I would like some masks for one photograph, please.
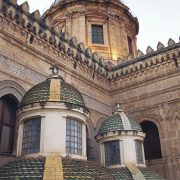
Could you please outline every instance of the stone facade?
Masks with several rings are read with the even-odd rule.
[[[107,60],[111,59],[112,60],[123,59],[127,58],[129,54],[129,50],[127,38],[129,37],[131,41],[132,50],[131,55],[135,57],[137,53],[136,40],[136,36],[138,32],[139,28],[138,20],[131,15],[129,8],[119,1],[115,0],[107,2],[101,1],[95,1],[97,2],[89,1],[88,5],[86,1],[83,2],[68,0],[63,3],[59,3],[58,6],[54,5],[44,14],[44,18],[49,21],[52,27],[59,31],[67,31],[70,36],[77,38],[78,42],[83,42],[86,47],[90,47],[92,50],[97,52],[101,55]],[[91,34],[92,34],[91,25],[101,25],[103,28],[104,43],[100,44],[92,43]]]
[[[101,20],[97,21],[100,18],[93,15],[87,15],[86,22],[86,29],[83,24],[87,13],[94,7],[95,3],[90,0],[85,3],[71,2],[76,4],[72,10],[70,1],[67,8],[60,11],[56,6],[46,12],[45,17],[41,18],[38,11],[29,14],[29,5],[25,3],[19,6],[16,0],[0,0],[0,98],[6,95],[12,95],[19,104],[26,91],[36,84],[45,80],[49,73],[49,67],[53,64],[57,64],[61,70],[61,76],[69,83],[75,86],[82,94],[84,98],[86,106],[90,111],[90,117],[87,123],[87,126],[93,158],[98,160],[98,149],[94,138],[104,118],[112,114],[115,104],[120,102],[123,110],[131,117],[140,122],[148,120],[155,123],[158,128],[162,154],[162,158],[147,161],[147,165],[151,167],[164,177],[171,180],[177,180],[180,176],[180,121],[180,43],[175,43],[171,38],[168,42],[167,48],[162,43],[158,43],[156,51],[149,46],[145,55],[140,51],[136,51],[136,38],[137,30],[134,26],[137,25],[133,20],[132,15],[124,14],[113,6],[116,5],[112,3],[110,11],[106,11],[104,4],[100,10],[101,14],[105,13]],[[107,23],[120,31],[125,31],[119,33],[123,38],[126,43],[112,40],[115,38],[112,28],[108,29],[108,34],[111,38],[111,43],[108,42],[107,48],[95,47],[89,43],[88,27],[90,22],[104,23],[107,13],[109,13]],[[124,58],[114,65],[105,61],[98,53],[93,53],[92,50],[103,51],[107,53],[112,53],[112,47],[117,47],[116,51],[119,57]],[[133,57],[128,57],[127,42],[127,32],[131,32],[131,36],[134,44],[134,52]],[[114,21],[110,18],[118,18],[118,16],[123,17],[130,23],[126,25],[126,30],[121,27],[121,21]],[[0,164],[13,160],[14,156],[0,154]],[[60,32],[63,22],[70,30],[69,35],[65,32]],[[13,154],[15,154],[16,148],[17,127],[16,126],[14,141]],[[118,5],[121,10],[125,8],[127,14],[128,10],[122,3]],[[74,12],[80,5],[82,11]],[[72,18],[72,14],[75,16],[71,23],[69,19]],[[56,22],[57,17],[62,17],[63,20],[60,19]],[[133,23],[134,29],[129,29]],[[99,5],[105,1],[98,1]],[[50,23],[48,17],[52,17]],[[70,36],[77,36],[77,38],[72,38]],[[78,20],[79,25],[76,26]],[[82,41],[84,43],[77,43]]]

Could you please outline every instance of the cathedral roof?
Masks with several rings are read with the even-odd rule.
[[[85,104],[83,98],[81,94],[76,88],[69,84],[64,81],[61,77],[57,76],[52,76],[52,77],[47,79],[47,80],[36,85],[29,90],[27,92],[24,96],[21,103],[21,106],[23,106],[35,103],[44,102],[57,102],[68,103],[80,106],[85,107]]]
[[[67,158],[62,158],[62,168],[63,172],[64,180],[80,180],[84,179],[88,180],[96,180],[94,179],[103,180],[115,180],[113,179],[122,180],[132,180],[134,179],[132,174],[128,168],[127,167],[117,168],[112,168],[110,169],[106,168],[102,168],[93,162],[82,160],[73,159]],[[29,179],[43,180],[46,161],[46,157],[38,157],[36,158],[21,158],[7,164],[1,167],[0,168],[0,179],[4,179],[2,180],[9,179],[17,179],[31,180]],[[159,175],[150,170],[146,168],[138,168],[139,170],[143,175],[145,180],[149,179],[164,180]]]
[[[135,131],[142,132],[142,129],[139,123],[133,120],[128,118],[124,113],[125,112],[119,111],[121,112],[116,112],[111,116],[104,120],[99,130],[98,135],[102,135],[110,132],[121,131]]]

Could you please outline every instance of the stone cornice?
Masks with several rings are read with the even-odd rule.
[[[158,43],[157,52],[148,46],[146,56],[141,53],[138,54],[139,57],[132,60],[128,60],[128,62],[119,64],[118,66],[114,67],[110,70],[108,67],[107,63],[104,62],[103,58],[99,57],[97,53],[93,53],[88,47],[86,50],[83,43],[78,43],[75,37],[70,37],[65,33],[61,33],[51,27],[48,20],[44,20],[40,15],[38,10],[32,13],[29,13],[29,6],[27,2],[21,5],[17,5],[17,0],[0,0],[0,30],[4,33],[9,34],[13,40],[13,38],[20,42],[27,47],[39,52],[42,56],[48,57],[48,60],[44,60],[52,63],[51,59],[53,59],[53,63],[58,63],[59,65],[68,66],[64,64],[69,64],[71,70],[88,80],[103,87],[108,87],[110,82],[115,83],[114,89],[118,89],[121,85],[117,86],[118,82],[123,81],[123,87],[131,86],[133,83],[131,79],[134,76],[138,76],[138,74],[145,75],[160,68],[164,68],[164,72],[162,74],[154,73],[154,78],[160,78],[164,75],[168,76],[167,75],[174,72],[168,70],[175,68],[169,68],[168,65],[173,66],[179,67],[180,47],[180,43],[175,43],[171,38],[168,43],[168,47],[164,47],[163,43]],[[139,82],[151,81],[152,77],[148,77],[141,80],[139,78]],[[129,83],[124,82],[128,78]]]
[[[94,79],[92,78],[94,70],[93,72],[91,68],[86,67],[86,65],[82,64],[79,62],[74,61],[73,57],[69,57],[67,54],[59,52],[56,48],[49,46],[49,44],[41,39],[34,36],[34,40],[33,44],[27,42],[32,33],[25,30],[10,20],[1,16],[0,17],[0,28],[2,24],[3,30],[2,28],[0,31],[6,35],[2,37],[4,38],[8,37],[11,38],[11,43],[14,43],[17,47],[17,45],[21,47],[21,48],[30,53],[31,53],[41,59],[43,55],[43,61],[46,61],[47,63],[51,63],[53,62],[59,64],[64,68],[72,71],[72,69],[76,75],[77,73],[77,78],[78,76],[82,79],[87,79],[84,81],[88,82],[89,80],[94,82],[90,82],[92,86],[95,82],[96,86],[95,84],[96,88],[97,86],[101,89],[109,86],[109,81],[105,78],[99,77],[99,73],[95,75]],[[12,34],[12,30],[10,30],[13,26],[13,29],[17,29],[17,31],[13,31],[13,37]],[[76,69],[72,68],[74,65],[75,62],[76,64]],[[37,72],[42,73],[42,71],[38,70],[36,70]],[[68,65],[66,64],[70,64],[71,68],[66,66]],[[19,61],[18,59],[18,63],[22,63]],[[4,32],[3,28],[4,29],[6,29]],[[23,32],[23,36],[22,38],[22,34]],[[48,75],[43,74],[46,76]],[[21,38],[18,37],[21,36]],[[39,53],[34,53],[37,52]],[[23,65],[26,66],[28,65]]]

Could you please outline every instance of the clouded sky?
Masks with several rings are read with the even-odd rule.
[[[146,49],[149,44],[153,49],[156,49],[157,43],[160,41],[166,46],[169,38],[173,38],[177,43],[179,41],[180,31],[180,0],[127,0],[123,0],[127,6],[128,5],[135,17],[136,16],[137,16],[139,21],[140,27],[139,35],[137,37],[138,48],[145,52]],[[37,9],[39,9],[41,13],[41,14],[52,4],[53,0],[27,0],[29,3],[31,12]],[[20,4],[26,0],[18,0],[18,4]]]

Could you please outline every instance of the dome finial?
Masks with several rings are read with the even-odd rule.
[[[117,113],[122,112],[121,108],[120,107],[120,103],[117,103],[115,108],[115,112],[113,113]]]
[[[53,64],[50,69],[51,71],[52,69],[52,73],[53,77],[54,75],[58,75],[58,71],[60,70],[58,66],[56,65],[58,64]]]

